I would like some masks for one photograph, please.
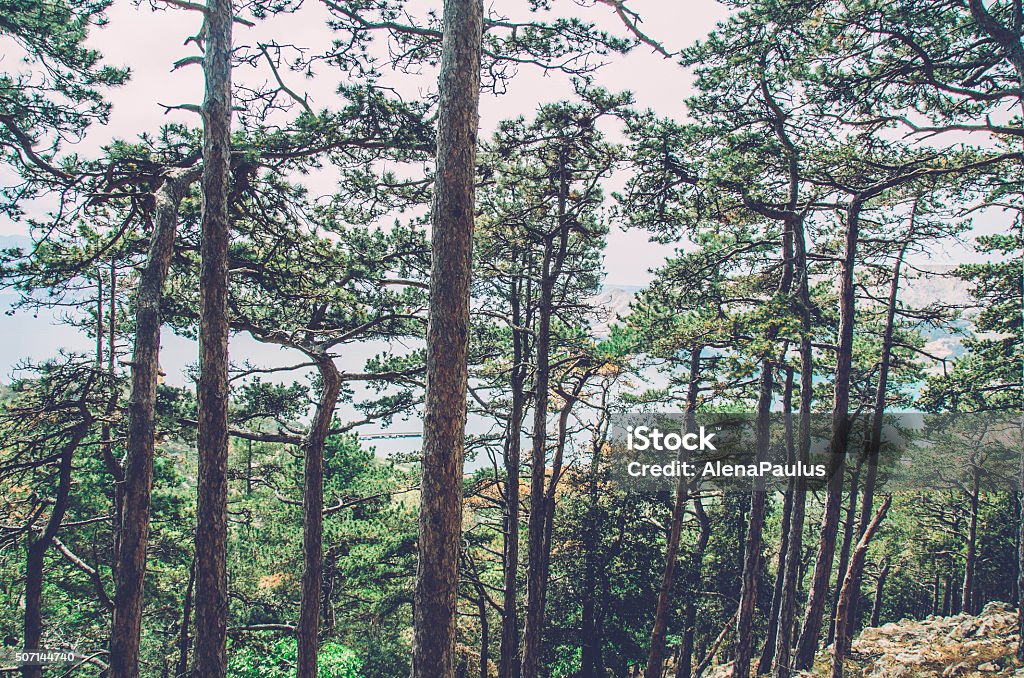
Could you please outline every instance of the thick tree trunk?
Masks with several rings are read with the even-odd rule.
[[[753,627],[763,547],[763,530],[766,508],[766,493],[763,479],[755,479],[750,498],[750,506],[745,543],[737,621],[737,641],[732,673],[733,678],[749,678],[751,661],[754,650]],[[773,366],[768,359],[762,361],[757,410],[755,442],[757,464],[767,458],[770,441],[770,423],[773,386]]]
[[[314,418],[304,444],[303,535],[303,560],[302,589],[297,637],[297,678],[317,678],[318,639],[320,618],[323,547],[323,464],[324,452],[340,390],[340,374],[331,356],[321,353],[309,356],[316,361],[321,383],[321,391]]]
[[[885,516],[891,504],[891,497],[887,497],[860,539],[851,558],[850,567],[839,593],[836,616],[836,624],[835,641],[833,645],[831,678],[843,678],[843,661],[847,652],[849,633],[845,626],[846,621],[849,617],[847,609],[852,601],[853,588],[859,580],[859,574],[864,565],[868,546],[872,538]]]
[[[198,410],[198,468],[196,548],[196,637],[193,675],[204,678],[225,677],[227,667],[226,640],[228,601],[226,559],[227,536],[228,388],[228,252],[230,237],[230,218],[229,213],[232,109],[231,64],[233,11],[231,0],[208,0],[205,20],[206,40],[203,64],[205,79],[205,99],[202,107],[204,131],[202,188],[203,192],[201,245]]]
[[[681,529],[689,494],[685,477],[680,475],[677,482],[674,504],[666,549],[665,563],[651,635],[646,671],[647,678],[660,678],[663,669],[665,644],[669,612],[671,601],[671,592],[676,566]],[[686,432],[694,431],[695,427],[694,415],[698,398],[701,352],[703,347],[697,346],[691,350],[689,379],[686,408],[685,426]]]
[[[829,480],[814,572],[803,626],[794,661],[796,668],[807,669],[811,666],[817,646],[822,623],[835,551],[844,477],[843,468],[850,427],[848,408],[852,363],[855,300],[853,275],[855,263],[861,204],[860,197],[854,197],[847,210],[845,248],[840,278],[839,325],[829,456],[832,475]]]
[[[133,678],[139,675],[139,648],[144,600],[144,586],[150,517],[151,489],[156,440],[155,405],[159,371],[160,334],[161,326],[160,303],[173,251],[178,218],[178,209],[190,186],[199,176],[199,169],[173,170],[168,173],[161,188],[154,194],[155,216],[146,263],[140,276],[135,301],[135,337],[131,363],[131,390],[128,409],[127,457],[119,490],[121,521],[118,529],[115,604],[110,642],[110,678]]]
[[[419,558],[414,598],[414,629],[412,675],[416,678],[450,678],[454,675],[459,549],[461,536],[463,451],[466,414],[469,303],[474,215],[475,168],[483,10],[481,0],[444,0],[443,29],[437,136],[437,164],[432,214],[432,261],[429,295],[421,495],[419,522]]]
[[[43,629],[42,612],[42,589],[44,577],[45,554],[59,531],[69,504],[73,455],[88,431],[92,420],[83,409],[83,420],[72,430],[69,440],[61,451],[57,486],[49,518],[45,527],[37,538],[33,539],[31,529],[28,534],[28,545],[26,563],[23,640],[23,646],[26,651],[40,650]],[[42,678],[42,666],[38,664],[25,664],[22,669],[23,678]]]

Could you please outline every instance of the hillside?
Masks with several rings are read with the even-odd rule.
[[[851,654],[845,665],[845,675],[856,678],[964,677],[995,676],[1024,676],[1024,670],[1015,658],[1017,613],[1015,609],[1003,602],[991,602],[976,616],[963,614],[947,617],[928,617],[922,620],[903,620],[864,630],[853,642]],[[814,671],[800,674],[805,677],[830,675],[831,646],[819,652]],[[726,678],[731,675],[731,664],[717,666],[709,675],[713,678]]]

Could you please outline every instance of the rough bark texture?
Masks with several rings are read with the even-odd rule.
[[[317,674],[318,637],[320,620],[323,549],[323,467],[324,451],[340,390],[340,376],[337,368],[329,354],[314,355],[322,384],[322,389],[314,418],[304,444],[303,537],[303,557],[302,590],[298,628],[296,632],[298,644],[296,674],[298,678],[315,678]]]
[[[811,666],[817,645],[827,599],[835,549],[844,480],[843,463],[850,426],[848,411],[852,361],[855,303],[853,276],[859,226],[860,200],[856,197],[848,208],[846,218],[846,240],[842,266],[839,305],[839,326],[837,352],[837,363],[833,391],[833,407],[829,451],[832,475],[829,480],[815,566],[802,630],[794,660],[795,668],[806,669]]]
[[[120,491],[122,520],[119,529],[116,575],[115,606],[110,639],[110,678],[133,678],[139,675],[139,648],[144,600],[144,583],[150,521],[151,490],[155,449],[155,406],[159,367],[161,317],[160,304],[174,246],[180,203],[187,193],[189,185],[198,178],[198,170],[176,170],[169,173],[160,189],[154,193],[154,221],[146,263],[140,276],[135,303],[136,331],[131,363],[131,388],[128,409],[127,457]]]
[[[228,319],[227,298],[228,272],[231,117],[232,113],[231,64],[233,10],[231,0],[208,0],[206,15],[206,41],[203,65],[205,77],[203,168],[202,182],[203,196],[201,245],[198,410],[198,486],[196,542],[196,646],[193,674],[205,678],[217,678],[226,674],[226,633],[228,606],[226,560],[227,523],[228,393]]]
[[[437,137],[437,164],[432,214],[432,262],[429,294],[421,497],[419,520],[419,559],[414,599],[414,631],[412,673],[415,678],[447,678],[454,675],[454,649],[458,579],[458,556],[461,533],[463,451],[466,410],[468,330],[474,203],[475,158],[478,121],[480,64],[483,7],[481,0],[444,0],[443,31]]]
[[[648,676],[660,676],[663,670],[668,617],[671,602],[670,597],[676,566],[681,529],[689,494],[685,477],[680,474],[675,492],[675,499],[666,549],[665,564],[652,628],[646,674]],[[702,348],[698,346],[691,350],[685,426],[687,432],[694,430],[695,426],[694,418],[699,390],[700,361]]]
[[[831,674],[832,678],[843,678],[843,660],[847,652],[849,643],[845,621],[848,617],[846,611],[852,602],[853,588],[859,578],[859,573],[863,568],[869,543],[885,516],[891,504],[891,497],[887,497],[860,539],[854,551],[848,571],[839,594],[837,606],[835,641],[833,645],[832,667]]]

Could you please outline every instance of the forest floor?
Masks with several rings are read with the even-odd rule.
[[[851,654],[845,664],[845,675],[854,678],[907,678],[920,676],[955,677],[1024,676],[1024,670],[1015,658],[1017,610],[1004,602],[989,603],[978,616],[963,614],[947,617],[929,617],[922,620],[903,620],[864,630],[853,642]],[[802,677],[828,676],[831,658],[831,646],[819,652],[814,671],[801,673]],[[709,675],[713,678],[728,676],[731,666],[717,666]]]

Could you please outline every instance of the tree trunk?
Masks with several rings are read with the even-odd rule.
[[[750,508],[745,542],[739,602],[737,613],[737,641],[732,673],[733,678],[749,678],[751,661],[754,649],[753,627],[763,547],[763,530],[766,508],[766,494],[763,478],[755,481],[750,496]],[[756,445],[756,464],[767,458],[770,441],[770,423],[773,386],[773,366],[767,358],[761,364],[761,371],[756,419],[755,447]]]
[[[976,465],[972,470],[972,490],[969,495],[969,520],[966,546],[964,575],[962,583],[962,589],[963,611],[969,614],[976,614],[973,603],[975,571],[977,556],[977,536],[978,516],[980,501],[980,474]]]
[[[878,378],[875,391],[870,432],[865,444],[864,458],[867,463],[867,474],[865,478],[858,528],[858,538],[862,536],[872,517],[874,496],[878,474],[878,456],[880,451],[889,373],[890,369],[895,320],[902,264],[906,251],[913,240],[918,205],[915,201],[912,211],[909,232],[896,257],[889,289],[880,355]],[[853,600],[848,610],[849,618],[844,621],[846,627],[852,635],[854,628],[854,619],[860,599],[860,581],[853,586]],[[936,578],[933,607],[937,608],[939,584]]]
[[[839,303],[839,326],[829,455],[831,476],[828,483],[826,501],[813,576],[803,626],[794,661],[796,669],[807,669],[811,666],[817,646],[827,597],[835,550],[844,477],[843,468],[850,427],[849,416],[849,395],[852,365],[855,301],[853,273],[855,263],[861,203],[858,195],[851,202],[847,210],[845,248],[840,278],[841,284]]]
[[[519,678],[519,638],[518,603],[519,519],[522,431],[525,399],[524,388],[526,378],[525,351],[525,336],[520,328],[522,323],[521,301],[517,281],[513,279],[511,295],[512,316],[513,362],[511,376],[511,408],[505,458],[505,531],[504,535],[503,614],[500,644],[499,671],[500,678]]]
[[[549,397],[550,369],[551,321],[554,311],[554,289],[561,272],[568,246],[568,230],[564,220],[567,186],[563,161],[560,165],[559,189],[558,230],[546,239],[535,346],[536,358],[534,390],[535,394],[533,426],[532,430],[530,511],[528,525],[527,600],[523,637],[521,673],[524,678],[536,678],[539,670],[541,637],[543,626],[546,583],[545,550],[547,416]],[[553,241],[556,236],[558,240],[557,250]]]
[[[688,592],[684,605],[684,611],[683,634],[681,640],[676,674],[676,678],[690,678],[693,674],[693,662],[696,616],[697,609],[696,604],[697,594],[700,589],[701,569],[704,553],[710,539],[711,529],[711,522],[703,507],[701,498],[698,494],[693,500],[694,508],[699,524],[698,542],[693,553],[688,574],[689,583]]]
[[[599,627],[597,605],[597,582],[599,566],[597,552],[600,535],[599,517],[600,477],[601,454],[603,441],[596,435],[592,447],[591,470],[588,486],[588,500],[589,504],[582,542],[583,546],[584,571],[581,593],[581,677],[586,678],[596,678],[604,674],[601,633]]]
[[[59,531],[69,504],[73,454],[88,431],[92,419],[83,411],[83,420],[73,429],[67,442],[61,452],[57,487],[48,521],[38,538],[33,539],[31,528],[28,533],[28,545],[26,561],[23,643],[25,651],[41,650],[42,628],[42,594],[45,554]],[[38,664],[24,664],[22,670],[23,678],[42,678],[42,666]]]
[[[842,587],[839,594],[837,607],[835,641],[833,645],[831,678],[843,678],[843,660],[847,652],[849,634],[845,626],[846,620],[849,616],[846,611],[852,600],[853,587],[859,579],[859,574],[863,567],[869,543],[885,516],[891,504],[892,498],[887,497],[860,539],[855,549],[851,559],[849,571],[844,579]]]
[[[778,625],[778,620],[785,581],[786,562],[793,505],[793,492],[786,491],[783,502],[783,514],[780,529],[780,543],[772,601],[764,643],[756,671],[759,676],[770,672],[774,656]],[[796,462],[795,439],[792,423],[793,369],[787,369],[783,397],[783,410],[785,422],[785,436],[787,451],[787,462],[792,464]]]
[[[228,385],[228,251],[230,238],[231,122],[232,113],[231,64],[233,11],[231,0],[208,0],[205,20],[206,40],[203,64],[205,79],[205,99],[202,107],[204,131],[202,188],[203,192],[201,243],[198,409],[198,468],[196,548],[196,632],[194,675],[204,678],[217,678],[227,675],[226,634],[228,611],[226,556],[227,539]]]
[[[829,623],[826,645],[833,643],[841,588],[848,570],[854,533],[857,529],[855,517],[859,492],[859,480],[863,456],[858,461],[856,468],[851,476],[850,487],[846,509],[846,517],[843,532],[843,538],[837,570],[835,594],[832,612]],[[852,607],[848,605],[848,610]]]
[[[320,618],[323,547],[323,464],[324,452],[340,390],[340,376],[331,356],[320,353],[310,355],[316,362],[322,385],[315,415],[304,444],[303,535],[303,560],[302,589],[297,637],[297,655],[296,672],[297,678],[317,678],[318,639]]]
[[[463,453],[466,411],[469,305],[474,214],[475,153],[478,128],[479,87],[483,8],[481,0],[444,0],[437,136],[437,164],[432,213],[432,262],[429,294],[421,494],[419,521],[419,558],[414,598],[414,628],[412,674],[415,678],[451,678],[454,674],[459,548],[461,534]]]
[[[876,583],[871,614],[870,621],[870,627],[876,627],[879,625],[883,592],[885,583],[890,570],[890,566],[887,562],[883,566],[878,576]]]
[[[123,476],[117,492],[121,503],[121,523],[118,530],[115,603],[110,642],[110,678],[136,678],[139,674],[139,649],[144,599],[144,588],[150,519],[151,489],[156,440],[155,407],[159,368],[161,318],[160,303],[174,247],[179,205],[200,173],[194,169],[185,171],[178,170],[169,172],[159,190],[154,193],[155,213],[148,255],[139,280],[135,303],[135,336],[131,364],[131,390],[128,407],[127,457],[123,471],[111,466],[112,456],[108,462],[108,469]]]
[[[666,549],[665,564],[651,634],[650,646],[646,670],[647,678],[660,678],[663,669],[665,644],[670,604],[671,592],[677,560],[678,549],[682,524],[689,496],[686,477],[680,475],[677,481],[674,504]],[[698,346],[691,349],[690,368],[685,421],[685,433],[695,430],[694,414],[696,409],[699,390],[700,364],[702,347]]]
[[[792,504],[785,575],[779,607],[774,665],[774,675],[778,678],[786,678],[790,675],[792,642],[796,618],[796,605],[798,589],[803,578],[803,536],[806,512],[806,480],[799,476],[788,483],[787,491],[792,497]],[[807,463],[810,449],[810,422],[813,393],[813,350],[811,339],[810,300],[805,235],[802,221],[798,219],[792,222],[790,230],[794,255],[794,267],[798,274],[796,308],[800,320],[801,332],[799,353],[801,373],[799,415],[796,450],[797,458],[800,463]]]
[[[179,655],[174,678],[183,678],[188,675],[188,663],[190,642],[189,637],[195,580],[195,560],[194,557],[189,570],[189,576],[183,602],[181,626],[179,630],[178,649]]]

